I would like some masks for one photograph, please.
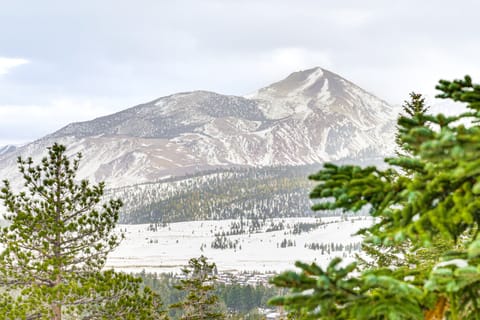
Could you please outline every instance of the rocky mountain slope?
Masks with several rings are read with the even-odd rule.
[[[3,146],[0,146],[0,156],[5,155],[8,153],[15,151],[17,147],[13,145],[7,145]]]
[[[45,148],[55,142],[66,144],[70,153],[80,152],[84,155],[79,175],[98,181],[106,181],[108,186],[118,187],[147,182],[218,168],[259,166],[302,165],[352,158],[381,158],[393,152],[396,110],[383,101],[338,75],[319,67],[295,73],[246,97],[221,95],[213,92],[199,91],[173,94],[114,114],[89,121],[70,124],[56,132],[15,150],[0,154],[0,177],[15,180],[15,162],[18,155],[31,156],[38,159],[45,154]]]

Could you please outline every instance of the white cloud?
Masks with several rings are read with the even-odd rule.
[[[29,63],[29,61],[25,59],[17,58],[12,58],[0,57],[0,75],[3,75],[8,73],[10,69],[11,69],[18,66]]]
[[[354,28],[363,26],[368,23],[372,20],[374,15],[371,11],[366,10],[362,10],[348,9],[343,8],[341,9],[332,9],[326,17],[326,19],[339,26]]]
[[[13,118],[22,117],[23,120],[32,119],[32,122],[49,123],[62,123],[66,124],[70,122],[88,120],[100,114],[105,114],[106,109],[95,105],[92,101],[87,100],[77,101],[70,99],[64,98],[52,101],[49,105],[27,105],[23,106],[7,105],[0,106],[0,124],[4,125],[11,121]]]
[[[281,80],[281,77],[284,77],[292,72],[310,68],[318,66],[327,68],[331,66],[330,57],[325,52],[312,51],[302,48],[291,47],[287,48],[280,48],[262,56],[259,60],[259,70],[267,74],[276,74],[276,81]]]
[[[63,98],[52,101],[46,105],[0,105],[0,146],[7,144],[20,144],[34,140],[53,132],[72,122],[76,122],[90,120],[96,117],[109,114],[115,111],[111,106],[111,102],[99,100],[74,99]]]

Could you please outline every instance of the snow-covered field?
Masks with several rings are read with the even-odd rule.
[[[325,266],[332,257],[339,256],[351,261],[355,252],[334,252],[321,254],[321,250],[313,250],[305,248],[305,244],[314,243],[333,243],[346,245],[361,242],[361,237],[351,235],[359,229],[371,225],[373,219],[365,217],[349,217],[347,221],[339,217],[329,217],[320,219],[321,226],[311,231],[298,234],[291,233],[294,224],[300,222],[314,223],[319,222],[319,218],[290,218],[268,219],[262,232],[227,236],[228,240],[238,241],[237,249],[212,249],[211,244],[215,238],[215,233],[229,232],[231,223],[236,220],[208,221],[197,221],[174,223],[163,226],[159,226],[157,231],[149,231],[149,224],[135,225],[119,225],[120,229],[125,232],[126,239],[119,246],[109,257],[107,267],[129,272],[139,272],[143,270],[150,272],[177,272],[193,257],[198,257],[202,254],[217,264],[219,271],[227,272],[254,271],[264,272],[273,271],[277,272],[289,269],[294,269],[294,262],[298,260],[309,262],[315,261],[319,264]],[[283,222],[285,229],[280,231],[264,232],[272,222],[276,224]],[[278,245],[285,239],[295,241],[295,246],[283,248]]]

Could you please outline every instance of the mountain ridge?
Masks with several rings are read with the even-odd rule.
[[[39,159],[47,147],[55,142],[66,144],[70,154],[80,152],[84,155],[79,174],[95,181],[104,181],[114,187],[159,180],[174,176],[215,168],[241,166],[254,166],[303,165],[352,158],[380,158],[393,153],[393,138],[396,114],[394,108],[351,82],[330,71],[318,67],[294,73],[245,97],[221,94],[203,90],[178,93],[158,98],[109,115],[86,121],[72,123],[32,143],[0,156],[0,175],[10,179],[12,175],[12,166],[17,155],[32,156]]]

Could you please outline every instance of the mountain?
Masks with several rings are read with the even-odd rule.
[[[108,186],[117,187],[160,180],[218,168],[264,166],[283,166],[306,165],[349,158],[364,159],[382,158],[393,153],[396,110],[383,101],[336,74],[319,67],[293,73],[286,78],[245,97],[225,95],[204,91],[178,93],[127,109],[117,113],[85,122],[73,123],[41,139],[0,156],[0,177],[13,179],[15,162],[18,155],[31,156],[38,160],[45,152],[45,148],[55,142],[67,145],[70,153],[82,152],[83,156],[79,174],[95,181],[106,181]]]
[[[0,146],[0,156],[5,155],[16,150],[17,148],[16,146],[12,145],[7,145],[3,146]]]

